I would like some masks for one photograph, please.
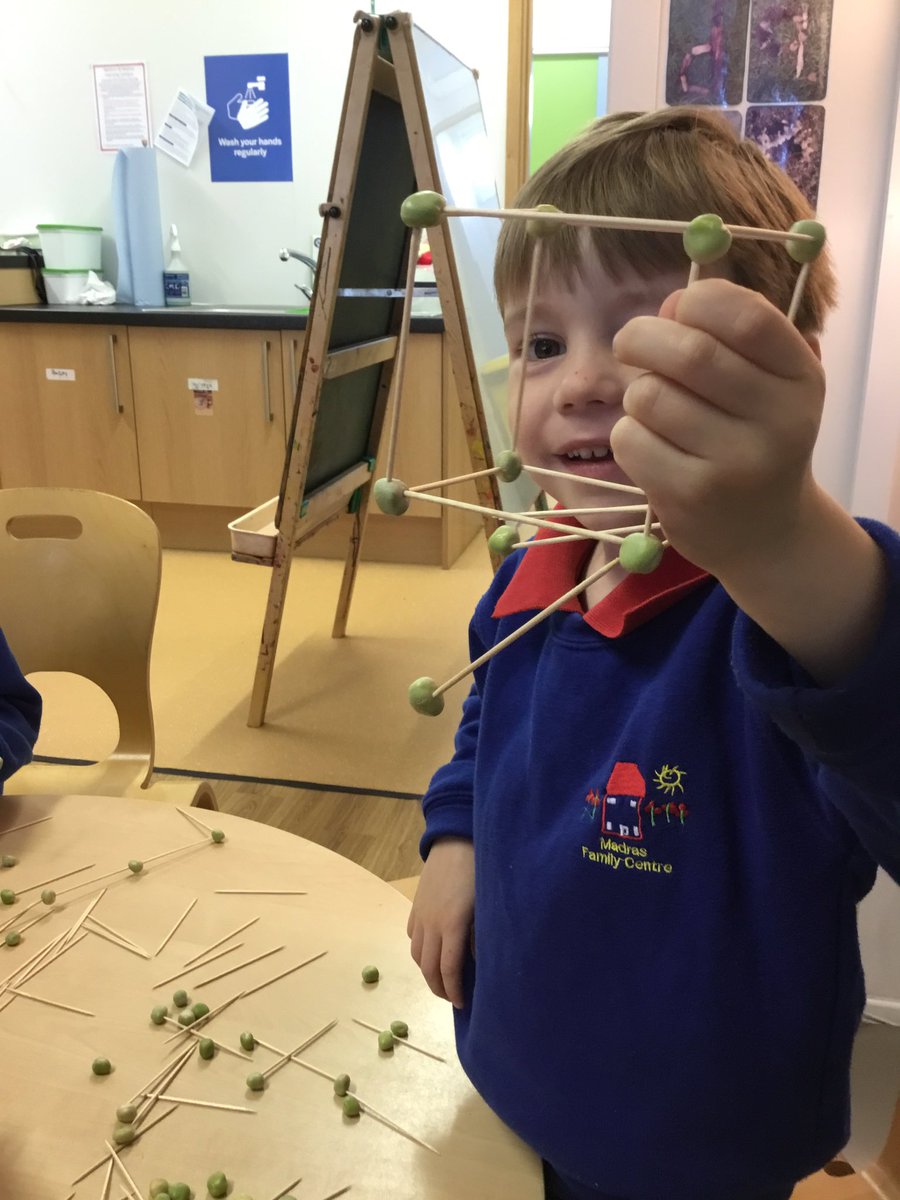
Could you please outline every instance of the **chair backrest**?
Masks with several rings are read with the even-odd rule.
[[[148,777],[153,764],[154,737],[149,685],[150,652],[160,590],[161,556],[159,533],[152,519],[133,504],[105,493],[69,488],[0,488],[0,624],[23,673],[54,671],[70,672],[91,680],[107,694],[115,707],[119,725],[119,741],[109,760],[124,759],[137,766],[146,759]]]

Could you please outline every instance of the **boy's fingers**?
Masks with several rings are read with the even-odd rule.
[[[462,1007],[464,1003],[462,983],[462,969],[465,949],[468,939],[468,931],[460,937],[444,940],[441,958],[441,972],[444,989],[450,1002],[456,1007]]]
[[[422,946],[421,956],[418,962],[423,975],[431,991],[441,999],[448,999],[443,980],[441,968],[442,943],[440,938],[432,937],[425,939]]]

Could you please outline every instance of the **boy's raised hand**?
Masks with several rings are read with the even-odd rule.
[[[646,494],[670,542],[687,558],[724,580],[734,565],[764,557],[793,536],[798,520],[817,499],[810,464],[824,402],[825,382],[815,343],[810,343],[764,296],[723,279],[702,280],[666,298],[658,317],[637,317],[628,322],[614,339],[614,351],[621,361],[644,372],[628,386],[624,398],[625,415],[615,426],[611,440],[616,462]]]
[[[816,342],[808,340],[761,295],[719,278],[698,282],[666,299],[657,317],[637,317],[625,324],[613,342],[619,360],[643,372],[625,389],[624,412],[610,434],[613,453],[622,470],[644,490],[667,538],[684,556],[717,577],[737,604],[824,687],[845,677],[873,646],[886,601],[887,577],[884,559],[875,541],[812,478],[811,459],[823,407],[825,384]]]
[[[472,928],[474,908],[474,849],[470,840],[449,836],[435,842],[425,862],[406,930],[411,941],[411,953],[432,991],[458,1008],[464,1007],[462,973]]]

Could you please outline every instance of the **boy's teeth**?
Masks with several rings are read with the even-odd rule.
[[[603,459],[609,456],[609,448],[586,448],[569,452],[565,456],[570,460],[582,460]]]

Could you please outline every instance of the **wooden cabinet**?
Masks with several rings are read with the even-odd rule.
[[[228,522],[267,501],[279,492],[305,331],[227,328],[0,321],[0,486],[75,486],[110,492],[141,503],[159,525],[164,547],[229,550]],[[465,474],[471,467],[443,333],[413,333],[409,340],[394,474],[410,485]],[[450,565],[482,526],[477,515],[422,502],[399,520],[371,508],[363,556],[382,560]],[[352,521],[348,515],[321,529],[302,546],[301,553],[321,557],[345,557]],[[384,475],[390,415],[388,411],[374,478]],[[452,488],[454,499],[476,500],[473,485]]]
[[[285,414],[280,333],[264,331],[133,327],[129,334],[143,500],[150,503],[255,507],[279,489],[285,446]]]
[[[88,327],[81,325],[35,323],[0,324],[0,486],[66,486],[99,490],[133,500],[141,498],[127,330],[118,326]]]

